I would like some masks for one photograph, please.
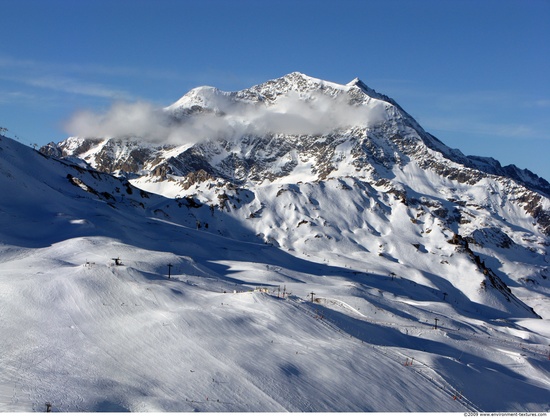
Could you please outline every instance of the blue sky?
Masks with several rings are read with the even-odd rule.
[[[239,90],[297,70],[315,77],[344,84],[357,77],[376,90],[393,98],[426,129],[448,145],[469,154],[495,157],[503,164],[516,164],[550,180],[550,0],[244,0],[87,0],[0,0],[0,126],[8,128],[8,134],[26,144],[59,141],[67,137],[66,123],[78,110],[105,111],[116,101],[145,101],[158,106],[167,106],[195,87],[206,84],[228,91]]]

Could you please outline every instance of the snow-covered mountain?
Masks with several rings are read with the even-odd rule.
[[[548,182],[524,170],[502,167],[491,158],[467,157],[425,132],[398,104],[355,80],[344,86],[294,73],[239,92],[224,92],[208,87],[196,88],[154,117],[170,140],[160,143],[158,137],[74,138],[35,151],[2,136],[0,144],[0,221],[0,285],[3,337],[0,342],[0,411],[43,410],[47,401],[58,411],[549,411],[550,400],[549,216]]]
[[[128,137],[83,138],[73,137],[56,144],[52,143],[42,148],[42,152],[56,157],[79,157],[98,170],[128,177],[132,183],[144,189],[171,197],[187,195],[208,185],[229,183],[239,187],[252,187],[262,184],[283,184],[300,182],[318,182],[333,178],[353,177],[372,185],[381,182],[394,189],[415,188],[414,184],[420,183],[431,188],[454,188],[444,183],[455,182],[468,186],[490,181],[506,196],[513,196],[516,201],[548,236],[550,232],[550,216],[545,198],[550,197],[550,183],[528,171],[512,166],[503,167],[493,158],[465,156],[458,150],[449,148],[427,132],[393,100],[376,92],[357,79],[344,86],[316,79],[299,73],[291,74],[239,92],[223,92],[211,87],[200,87],[192,90],[175,103],[163,110],[166,121],[172,128],[171,142],[156,143],[154,138]],[[462,201],[464,197],[451,191],[443,197]],[[207,203],[220,204],[215,198]]]
[[[550,183],[529,172],[512,167],[502,167],[492,158],[466,157],[460,151],[451,149],[426,132],[393,100],[376,92],[357,79],[344,86],[295,73],[237,92],[223,92],[211,87],[198,87],[162,111],[180,137],[171,143],[155,144],[153,138],[70,138],[58,144],[50,144],[41,151],[50,155],[83,160],[95,169],[121,176],[140,189],[170,197],[186,197],[213,208],[227,211],[265,241],[287,250],[317,252],[319,240],[329,253],[341,252],[345,242],[352,252],[382,253],[376,246],[388,246],[372,237],[388,235],[394,248],[399,248],[409,234],[409,244],[418,246],[435,223],[449,241],[455,236],[476,246],[490,269],[499,269],[514,282],[545,280],[548,274],[546,263],[511,271],[504,264],[504,256],[487,253],[485,236],[493,237],[496,247],[518,245],[528,251],[544,256],[550,230]],[[408,221],[401,229],[391,223],[391,215],[400,210]],[[415,265],[416,255],[407,261],[398,253],[391,255],[402,264]],[[339,207],[345,211],[351,210],[352,220],[326,208]]]

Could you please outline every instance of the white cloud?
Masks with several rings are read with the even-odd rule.
[[[99,64],[56,63],[14,58],[0,55],[0,79],[13,83],[17,83],[33,87],[37,87],[65,93],[115,100],[135,100],[135,96],[125,91],[105,85],[107,84],[87,81],[90,75],[103,77],[125,77],[164,79],[180,79],[181,77],[173,72],[164,70],[111,66],[107,66]]]
[[[61,63],[40,61],[25,59],[17,59],[7,56],[0,56],[0,69],[26,71],[33,75],[42,74],[45,72],[51,74],[71,73],[81,76],[85,74],[130,77],[161,79],[181,79],[182,77],[180,73],[168,70],[155,68],[141,68],[122,66],[104,65],[96,63],[82,64],[84,63],[65,62]]]
[[[102,114],[95,113],[91,111],[81,111],[76,113],[65,125],[66,130],[73,135],[87,137],[105,137],[132,136],[160,138],[165,137],[169,134],[170,128],[159,111],[155,110],[151,104],[141,102],[131,104],[121,103],[115,103],[106,113]]]
[[[550,99],[540,99],[534,101],[533,104],[534,107],[539,107],[543,108],[550,107]]]
[[[261,136],[276,133],[299,135],[326,134],[336,129],[352,126],[367,126],[383,121],[385,113],[383,103],[374,101],[368,105],[354,106],[348,104],[344,96],[332,98],[318,94],[305,98],[293,93],[279,99],[272,106],[259,103],[233,102],[221,94],[217,99],[216,107],[222,112],[204,112],[184,118],[176,123],[170,119],[166,113],[145,102],[115,104],[103,114],[86,111],[76,113],[65,126],[70,135],[85,137],[112,137],[123,136],[138,137],[157,142],[179,144],[200,142],[208,139],[223,138],[230,139],[250,135]]]
[[[69,93],[89,96],[113,99],[130,99],[131,95],[123,91],[109,88],[100,84],[85,82],[64,77],[55,76],[46,76],[42,77],[20,79],[21,82],[33,86]]]
[[[550,139],[548,132],[535,129],[533,126],[523,124],[482,122],[471,119],[466,119],[462,117],[448,118],[444,117],[423,118],[423,127],[428,130],[438,130],[452,132],[457,132],[467,134],[481,135],[523,139]]]

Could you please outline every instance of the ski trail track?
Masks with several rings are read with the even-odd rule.
[[[441,314],[437,313],[440,318],[446,318],[454,325],[459,325],[458,329],[439,325],[435,330],[433,325],[417,322],[413,325],[407,324],[398,324],[394,322],[374,320],[357,310],[347,303],[334,298],[316,298],[317,303],[336,306],[348,312],[351,316],[371,324],[390,327],[394,329],[413,333],[418,336],[427,333],[430,340],[438,334],[458,341],[462,340],[471,348],[475,345],[478,351],[486,353],[486,357],[479,357],[477,362],[483,367],[490,368],[490,364],[483,359],[494,357],[495,350],[504,353],[501,357],[501,362],[493,364],[498,365],[504,364],[510,369],[530,367],[532,382],[538,381],[541,389],[548,384],[547,374],[544,367],[540,367],[548,361],[548,355],[544,345],[540,344],[520,344],[503,331],[491,326],[482,325],[472,328],[472,323],[466,324]],[[392,358],[397,362],[418,373],[442,390],[447,392],[455,400],[463,404],[475,412],[484,410],[463,394],[464,383],[457,385],[460,381],[453,377],[454,384],[440,374],[434,367],[419,358],[428,355],[415,349],[403,347],[399,349],[383,348],[379,345],[373,344],[373,349],[380,351],[384,355]],[[461,361],[461,357],[468,349],[467,345],[460,355],[447,355],[442,352],[438,353],[432,349],[431,353],[467,368],[476,367],[475,362],[471,366],[466,359]],[[347,332],[338,322],[330,319],[330,310],[325,310],[327,318],[316,315],[318,319],[328,321],[343,332]],[[360,333],[356,333],[353,337],[366,342]],[[515,364],[509,364],[505,363],[507,359]],[[466,353],[467,358],[473,358]],[[376,309],[382,309],[379,305]]]
[[[406,366],[408,370],[412,371],[439,390],[462,405],[466,411],[477,412],[482,412],[482,410],[472,402],[465,397],[430,366],[418,360],[414,360],[412,365]],[[347,335],[351,339],[355,339],[364,343],[364,341],[342,330],[337,324],[326,318],[312,312],[312,307],[310,302],[298,298],[291,302],[306,314],[312,316],[318,320],[328,328],[336,332]],[[397,349],[387,347],[383,348],[379,346],[369,344],[369,348],[371,348],[381,355],[400,365],[404,365],[405,361],[411,357],[404,354]],[[378,321],[373,321],[346,303],[336,299],[322,298],[318,298],[326,301],[335,302],[371,323],[378,324],[397,325]],[[419,363],[423,368],[418,367]]]

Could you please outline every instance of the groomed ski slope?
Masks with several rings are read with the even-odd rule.
[[[405,267],[395,275],[387,274],[387,258],[372,254],[336,254],[310,243],[299,251],[264,244],[227,216],[225,229],[238,239],[222,236],[213,229],[197,228],[185,207],[180,218],[163,216],[175,207],[174,202],[137,193],[113,200],[68,183],[67,171],[98,190],[125,188],[114,179],[79,171],[43,157],[3,138],[0,143],[5,159],[0,160],[2,201],[0,208],[0,328],[0,412],[45,411],[47,402],[58,412],[128,411],[137,412],[168,411],[263,411],[548,411],[550,407],[550,330],[548,319],[506,317],[494,320],[492,309],[478,306],[455,288],[444,299],[431,274],[407,276]],[[547,294],[541,291],[535,296],[547,301]]]
[[[285,268],[255,262],[223,263],[231,271],[245,271],[250,279],[234,284],[204,266],[208,261],[127,246],[109,238],[90,237],[67,240],[45,249],[21,250],[3,248],[0,258],[3,273],[1,284],[3,329],[0,392],[2,411],[41,411],[47,401],[52,403],[54,411],[397,411],[545,410],[548,391],[547,337],[518,324],[490,324],[447,313],[440,302],[414,302],[423,291],[414,291],[412,283],[406,294],[392,293],[392,280],[365,276],[364,281],[335,276],[317,276],[314,284],[310,282],[312,274],[299,272],[306,266],[299,261]],[[276,292],[245,291],[247,287],[269,288],[268,284],[283,284],[290,296]],[[241,250],[251,256],[259,251],[244,243]],[[313,304],[306,293],[310,290],[331,297],[314,297]],[[109,257],[116,254],[125,265],[115,266]],[[440,318],[438,329],[426,320],[436,315]],[[166,278],[168,263],[173,264],[171,279]],[[222,251],[211,241],[212,252]],[[379,289],[370,286],[383,282]],[[281,280],[291,274],[292,280]]]
[[[397,403],[401,410],[424,410],[427,405],[436,403],[438,411],[456,407],[450,397],[429,380],[419,377],[412,368],[406,368],[383,349],[339,330],[333,323],[318,319],[316,306],[294,296],[284,299],[258,292],[238,292],[238,287],[210,277],[182,273],[177,258],[123,246],[104,239],[77,239],[58,244],[38,254],[1,263],[15,285],[2,281],[2,298],[9,303],[2,315],[8,324],[2,349],[2,396],[5,410],[19,411],[40,410],[47,400],[59,411],[129,410],[134,411],[319,411],[327,410],[370,411],[393,410]],[[171,261],[181,272],[169,280],[159,273]],[[110,253],[120,254],[125,266],[113,266],[106,262]],[[87,266],[85,254],[98,261]]]

